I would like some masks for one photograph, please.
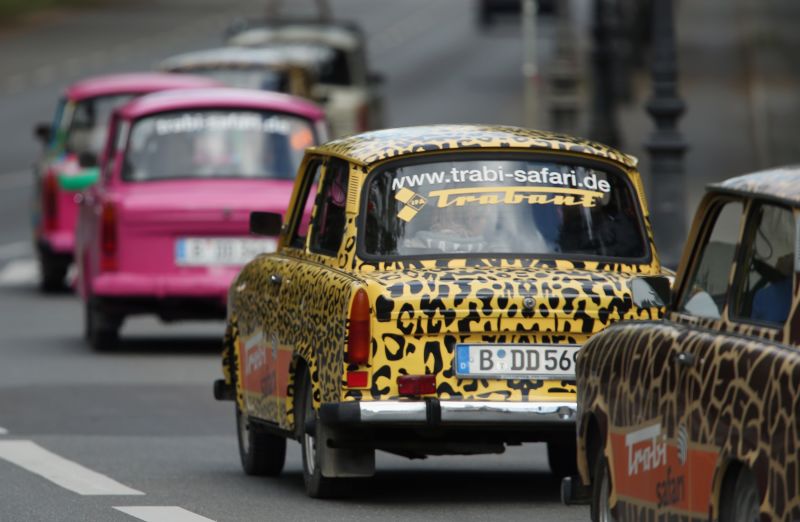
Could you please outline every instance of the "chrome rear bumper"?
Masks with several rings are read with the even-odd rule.
[[[576,419],[576,402],[544,402],[464,401],[429,399],[419,400],[355,401],[351,402],[322,404],[320,410],[320,419],[327,424],[338,425],[499,425],[507,424],[537,426],[562,426],[574,424]]]

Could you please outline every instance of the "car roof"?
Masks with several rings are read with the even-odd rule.
[[[177,110],[228,108],[235,108],[276,111],[295,114],[316,121],[324,119],[324,112],[319,106],[305,99],[281,93],[233,88],[211,88],[207,89],[197,89],[173,90],[150,94],[134,99],[117,110],[118,114],[125,119],[135,119],[155,113]]]
[[[315,152],[336,156],[361,165],[368,166],[387,159],[427,152],[482,148],[497,148],[528,151],[543,150],[578,153],[608,159],[629,167],[635,167],[638,161],[635,157],[599,143],[566,135],[505,125],[459,124],[455,125],[430,125],[381,130],[354,135],[331,141],[311,149]]]
[[[709,185],[707,190],[714,192],[732,193],[749,197],[760,197],[779,201],[794,206],[800,205],[800,165],[793,165],[774,168],[731,178],[722,182]]]
[[[66,89],[65,96],[69,99],[75,101],[101,96],[109,96],[121,94],[141,94],[169,89],[180,88],[208,87],[219,86],[219,82],[205,77],[180,74],[157,72],[142,72],[140,73],[127,73],[97,76],[84,79],[74,83]]]
[[[331,49],[322,46],[306,44],[292,44],[272,46],[265,48],[241,47],[223,47],[189,52],[169,57],[159,63],[158,68],[162,70],[187,70],[219,67],[262,68],[276,67],[288,65],[297,65],[305,67],[313,67],[333,57]]]
[[[351,51],[357,49],[363,45],[363,35],[356,25],[345,22],[333,22],[313,20],[280,20],[272,22],[247,21],[240,23],[241,28],[235,28],[229,31],[227,42],[233,45],[252,46],[269,45],[277,43],[313,43]]]

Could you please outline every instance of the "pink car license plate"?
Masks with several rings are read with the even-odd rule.
[[[244,265],[259,254],[264,253],[274,252],[276,248],[276,240],[269,238],[181,238],[176,241],[175,250],[175,261],[178,266],[238,265]]]

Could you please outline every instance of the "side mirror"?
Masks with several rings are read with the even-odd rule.
[[[97,183],[100,177],[99,168],[92,167],[83,169],[79,173],[67,176],[59,176],[59,185],[63,190],[73,192],[79,192]]]
[[[90,152],[83,152],[79,154],[78,159],[79,166],[84,169],[97,167],[98,165],[97,156]]]
[[[672,298],[672,292],[669,279],[664,276],[659,275],[655,276],[643,276],[637,277],[631,282],[632,298],[635,306],[647,308],[655,306],[662,306],[670,309]]]
[[[50,124],[46,123],[38,123],[34,128],[34,136],[45,145],[49,143],[51,138],[51,128]]]
[[[277,236],[280,234],[282,226],[282,218],[280,214],[269,212],[261,212],[255,211],[250,213],[249,229],[252,234],[264,236]]]

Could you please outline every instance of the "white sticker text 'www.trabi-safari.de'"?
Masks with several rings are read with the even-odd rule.
[[[510,182],[558,186],[580,189],[595,190],[605,193],[611,192],[611,185],[607,179],[598,179],[596,172],[577,173],[573,168],[568,172],[551,171],[547,166],[537,170],[533,169],[529,170],[519,169],[512,171],[506,171],[500,164],[495,168],[491,168],[484,165],[479,169],[461,169],[453,167],[449,170],[433,171],[394,177],[392,181],[392,190],[396,192],[403,188],[413,188],[425,185],[436,185],[460,183],[477,183]]]

